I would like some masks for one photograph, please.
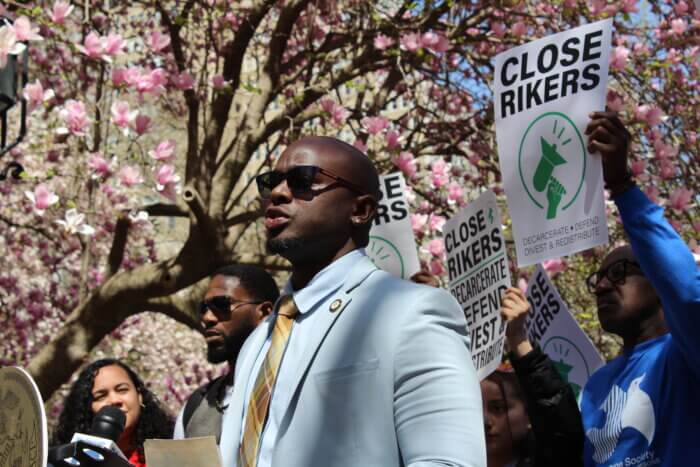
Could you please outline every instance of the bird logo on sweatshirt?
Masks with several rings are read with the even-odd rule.
[[[618,386],[614,385],[600,408],[606,413],[605,424],[600,428],[591,428],[585,433],[594,447],[593,460],[598,463],[603,463],[611,457],[617,445],[621,432],[626,428],[632,428],[639,432],[647,440],[647,446],[651,444],[655,431],[655,418],[653,405],[650,396],[640,387],[646,373],[631,382],[626,392]]]

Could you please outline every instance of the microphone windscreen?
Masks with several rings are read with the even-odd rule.
[[[105,406],[98,411],[94,416],[90,434],[103,438],[110,439],[116,443],[124,430],[126,421],[126,416],[120,409],[114,406]]]

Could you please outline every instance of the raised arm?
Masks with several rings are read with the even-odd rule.
[[[527,410],[536,441],[536,458],[539,463],[546,459],[546,465],[558,465],[571,467],[582,466],[584,435],[580,412],[573,391],[557,371],[553,363],[538,346],[533,346],[528,340],[524,322],[531,306],[520,289],[511,287],[503,295],[501,315],[507,325],[506,335],[510,353],[510,358],[527,402]]]
[[[694,371],[700,378],[700,272],[688,247],[664,217],[662,208],[652,202],[634,185],[627,163],[630,135],[614,112],[598,112],[593,114],[587,130],[590,152],[598,151],[602,156],[605,181],[618,208],[632,248],[644,274],[652,284],[661,301],[666,321],[676,343]]]

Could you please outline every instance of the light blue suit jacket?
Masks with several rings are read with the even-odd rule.
[[[272,461],[273,467],[424,467],[433,466],[486,467],[486,458],[480,387],[469,353],[466,323],[461,307],[446,291],[404,281],[378,269],[368,258],[363,258],[349,272],[343,286],[314,312],[321,313],[296,376],[291,400],[280,425]],[[223,422],[221,449],[224,467],[235,467],[245,408],[245,384],[235,384],[230,404]],[[235,381],[248,382],[257,355],[274,323],[269,318],[248,338],[237,359]],[[335,310],[329,305],[338,300],[343,304]]]

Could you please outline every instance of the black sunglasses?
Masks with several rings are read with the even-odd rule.
[[[311,194],[314,191],[321,191],[330,188],[333,184],[329,185],[317,190],[312,190],[316,177],[319,173],[327,176],[333,179],[337,184],[342,185],[360,194],[366,194],[362,188],[355,184],[339,176],[328,170],[317,166],[307,165],[293,167],[286,172],[281,172],[275,170],[261,174],[256,177],[256,182],[260,196],[264,199],[268,199],[271,195],[272,190],[285,180],[294,196],[302,196]]]
[[[617,285],[624,284],[626,278],[630,275],[637,275],[644,276],[639,264],[637,262],[626,259],[621,259],[611,264],[607,267],[599,270],[593,273],[586,278],[586,284],[589,292],[594,294],[597,286],[603,278],[607,278],[610,283]]]
[[[199,306],[199,313],[203,316],[209,308],[216,316],[226,316],[242,305],[251,304],[259,304],[263,301],[242,301],[236,302],[229,296],[215,296],[201,302]]]

